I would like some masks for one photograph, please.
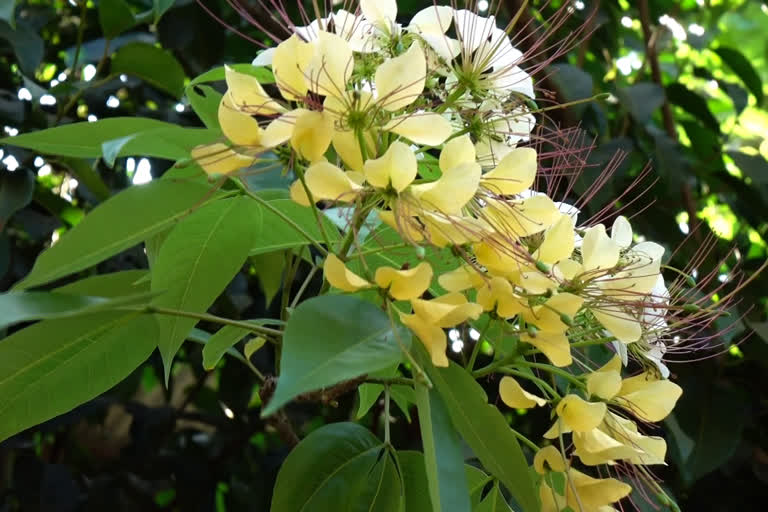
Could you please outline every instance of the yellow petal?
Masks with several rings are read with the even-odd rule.
[[[600,429],[620,442],[635,449],[637,453],[628,459],[630,463],[647,465],[654,464],[664,464],[666,452],[666,442],[662,438],[654,436],[645,436],[639,433],[636,424],[631,420],[620,417],[613,413],[609,412],[606,416],[603,424]]]
[[[499,276],[495,276],[484,286],[478,290],[476,301],[487,311],[495,310],[500,317],[508,319],[517,315],[527,309],[527,304],[524,303],[522,298],[516,294],[508,280]]]
[[[566,501],[565,497],[558,494],[551,488],[549,486],[543,478],[539,485],[539,494],[541,502],[541,512],[560,512],[566,509]]]
[[[603,270],[612,268],[617,264],[619,257],[620,247],[607,236],[604,225],[600,224],[587,229],[584,238],[581,250],[583,265],[586,271],[601,269]]]
[[[481,274],[473,267],[468,265],[463,265],[455,269],[441,274],[438,278],[438,282],[447,292],[457,292],[466,290],[472,288],[479,288],[485,284],[485,280]]]
[[[564,260],[560,260],[557,264],[553,266],[552,271],[554,275],[567,280],[572,280],[576,276],[584,272],[583,266],[579,263],[570,259],[566,259]]]
[[[543,475],[549,471],[562,472],[566,469],[564,460],[560,451],[554,445],[549,445],[542,448],[534,455],[533,465],[537,473],[542,474]]]
[[[449,6],[430,5],[415,14],[411,20],[408,29],[423,32],[439,31],[441,34],[445,34],[453,21],[453,8]]]
[[[383,130],[391,132],[404,137],[417,144],[421,144],[431,146],[437,146],[443,143],[451,134],[453,129],[450,121],[436,113],[416,112],[393,118],[383,126]]]
[[[546,439],[556,439],[560,437],[560,435],[564,435],[573,432],[560,418],[556,418],[554,424],[542,435]]]
[[[431,300],[425,300],[417,299],[411,301],[415,314],[432,324],[445,328],[449,327],[453,327],[470,319],[477,319],[482,312],[482,307],[474,303],[469,303],[462,293],[450,293]]]
[[[408,145],[395,140],[380,158],[367,160],[364,165],[364,171],[367,181],[375,187],[385,189],[391,185],[398,193],[403,191],[415,178],[418,170],[418,165],[416,157],[412,149]]]
[[[534,338],[527,334],[521,334],[521,341],[531,344],[545,355],[553,365],[560,367],[568,366],[573,362],[570,350],[570,342],[564,333],[539,331]]]
[[[333,132],[333,123],[331,119],[322,112],[303,110],[297,116],[291,138],[291,145],[300,155],[311,162],[315,162],[321,159],[330,145],[331,139]]]
[[[488,206],[484,208],[484,212],[488,217],[493,225],[501,232],[518,238],[535,234],[545,230],[554,224],[561,214],[552,200],[544,195],[537,195],[521,201],[488,201]]]
[[[260,146],[263,131],[258,122],[249,114],[241,112],[234,106],[228,94],[225,94],[220,101],[218,111],[218,120],[223,133],[234,145],[250,147]]]
[[[639,321],[632,315],[624,310],[618,305],[607,305],[603,306],[590,308],[596,319],[614,336],[619,340],[625,343],[631,343],[637,341],[642,336],[642,327]]]
[[[527,268],[522,270],[514,281],[519,286],[526,290],[528,292],[534,294],[544,294],[549,290],[553,290],[557,289],[558,285],[555,281],[535,268]]]
[[[378,210],[377,213],[382,222],[398,232],[407,242],[421,242],[424,238],[420,224],[416,221],[414,217],[408,216],[402,216],[396,217],[392,210]]]
[[[427,73],[425,56],[420,44],[414,42],[406,52],[381,64],[376,71],[374,81],[379,97],[378,103],[387,111],[397,111],[413,103],[423,92]]]
[[[313,49],[311,45],[303,41],[297,34],[293,34],[291,37],[279,44],[275,50],[273,61],[273,70],[277,85],[286,100],[297,100],[306,96],[308,86],[304,71],[312,58],[313,54]]]
[[[669,415],[682,394],[682,388],[671,381],[659,379],[647,372],[623,381],[617,399],[621,405],[634,413],[637,417],[650,422],[660,421]]]
[[[261,143],[265,148],[272,148],[280,145],[291,139],[294,129],[297,115],[296,111],[292,111],[281,116],[271,121],[267,127],[263,131]]]
[[[506,239],[494,237],[477,244],[473,247],[477,262],[496,274],[511,277],[515,276],[528,265],[528,254],[523,254],[509,245]]]
[[[400,270],[390,267],[380,267],[376,270],[375,277],[375,281],[378,286],[383,289],[388,289],[391,296],[397,300],[407,300],[416,299],[422,295],[429,287],[433,276],[433,271],[431,265],[425,261],[413,268],[405,270]]]
[[[478,188],[481,171],[480,165],[474,162],[461,165],[448,170],[436,181],[429,183],[411,186],[411,190],[414,196],[422,202],[422,208],[439,211],[446,214],[457,214],[466,203],[473,198]]]
[[[538,260],[548,264],[553,264],[570,257],[573,252],[575,243],[574,230],[575,227],[573,218],[568,215],[561,215],[557,221],[545,234],[544,240],[535,255]]]
[[[541,306],[537,307],[532,310],[526,310],[523,314],[524,319],[528,322],[533,324],[543,332],[565,332],[569,326],[561,320],[564,315],[573,318],[582,306],[584,299],[578,296],[568,293],[559,293],[546,301],[546,306]]]
[[[350,201],[362,187],[354,183],[344,171],[337,167],[327,162],[317,162],[308,168],[305,174],[305,181],[314,199],[317,200]]]
[[[363,160],[358,138],[354,131],[334,129],[332,137],[332,143],[336,152],[346,165],[351,169],[361,172],[363,171]],[[372,154],[374,150],[375,146],[372,135],[368,131],[365,135],[368,154]]]
[[[373,286],[369,282],[348,269],[342,261],[334,254],[329,254],[324,265],[324,272],[326,280],[334,287],[347,292],[352,292]]]
[[[606,366],[610,365],[610,367],[604,367],[590,374],[587,380],[587,389],[590,395],[593,395],[605,400],[609,400],[615,396],[620,390],[622,381],[620,372],[621,362],[620,358],[616,355]],[[614,368],[615,364],[614,362],[618,362],[619,368]]]
[[[518,194],[531,187],[535,179],[537,168],[537,152],[531,148],[516,148],[502,158],[497,167],[483,176],[482,181],[483,185],[494,193],[505,195],[511,195]]]
[[[499,386],[499,393],[502,400],[508,407],[522,409],[526,409],[538,406],[542,406],[546,404],[546,400],[524,390],[514,378],[506,376],[501,379]]]
[[[462,164],[473,163],[477,160],[474,146],[468,134],[454,138],[447,142],[440,153],[439,160],[439,167],[443,173]]]
[[[191,155],[198,165],[202,167],[207,174],[212,175],[219,174],[226,175],[242,168],[250,166],[254,162],[254,158],[236,152],[224,144],[219,143],[209,145],[197,146],[191,150]]]
[[[454,245],[462,245],[480,241],[488,231],[489,226],[482,219],[478,219],[474,217],[457,215],[447,215],[440,213],[434,213],[427,211],[420,212],[419,218],[427,229],[429,242],[438,247],[444,247]]]
[[[309,89],[318,94],[325,96],[343,94],[346,89],[347,83],[354,69],[354,63],[353,52],[346,40],[333,33],[325,31],[319,31],[317,39],[311,42],[313,54],[304,72],[308,79]]]
[[[592,466],[595,465],[612,463],[615,461],[629,459],[638,455],[638,451],[630,445],[625,445],[599,429],[595,428],[587,432],[574,432],[573,436],[573,440],[575,447],[574,454],[578,456],[584,464]]]
[[[273,115],[285,112],[286,109],[267,94],[258,80],[253,76],[235,71],[233,68],[225,65],[225,77],[228,89],[224,97],[228,96],[234,106],[240,111],[252,115]]]
[[[388,29],[395,21],[398,12],[396,0],[360,0],[359,5],[360,9],[367,20],[375,24],[383,29]]]
[[[303,185],[300,180],[295,180],[292,184],[290,188],[290,196],[293,201],[303,206],[311,207],[311,202],[309,198]]]
[[[556,408],[556,412],[569,428],[576,432],[587,432],[597,427],[602,422],[607,410],[606,404],[601,402],[590,402],[586,401],[577,395],[569,394],[560,401]]]
[[[599,508],[616,502],[629,495],[632,490],[631,486],[614,478],[600,479],[594,478],[572,469],[569,472],[569,476],[574,486],[566,485],[567,503],[574,510],[579,510],[579,503],[583,506],[585,512],[592,511],[599,512]],[[575,487],[578,498],[574,493],[572,487]]]
[[[400,313],[400,318],[403,323],[413,331],[425,347],[429,353],[433,364],[438,367],[446,367],[450,364],[446,355],[447,341],[445,333],[442,328],[428,322],[417,315],[409,315]]]

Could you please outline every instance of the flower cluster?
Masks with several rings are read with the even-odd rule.
[[[295,29],[291,37],[256,57],[255,65],[271,67],[276,81],[271,96],[255,77],[227,68],[227,90],[218,109],[219,122],[228,142],[196,148],[193,155],[209,174],[228,174],[251,165],[265,150],[278,154],[297,177],[289,192],[295,202],[321,211],[328,203],[346,205],[353,212],[345,241],[337,250],[330,249],[324,264],[325,278],[333,288],[346,292],[369,290],[422,342],[435,366],[448,366],[446,329],[484,324],[482,337],[498,351],[493,370],[507,375],[498,383],[502,402],[516,410],[551,405],[556,422],[542,437],[553,442],[537,453],[533,465],[542,476],[540,492],[545,511],[574,510],[605,512],[632,490],[628,484],[613,478],[593,478],[570,467],[575,457],[585,466],[621,464],[638,467],[664,463],[666,444],[662,438],[642,434],[636,422],[659,422],[669,414],[683,391],[671,381],[662,359],[675,326],[669,314],[673,300],[662,274],[663,246],[635,237],[627,217],[617,216],[612,224],[579,224],[580,209],[536,189],[541,160],[531,140],[537,109],[532,78],[520,67],[524,56],[510,41],[511,26],[498,28],[496,18],[446,6],[431,6],[416,14],[407,25],[398,24],[395,0],[360,0],[358,13],[340,10]],[[371,251],[355,250],[357,229],[372,215],[424,260],[415,266],[388,266],[366,260]],[[602,366],[589,360],[585,349],[604,345],[616,355]],[[642,368],[642,373],[623,379],[622,370],[631,364]],[[552,473],[566,474],[566,487],[553,484]],[[450,254],[450,265],[430,259],[433,254]],[[543,371],[563,380],[559,383],[539,377]],[[495,341],[501,338],[515,342],[507,350]],[[530,362],[540,353],[550,364]]]

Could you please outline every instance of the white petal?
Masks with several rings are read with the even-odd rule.
[[[272,47],[273,48],[268,48],[260,52],[256,58],[252,62],[252,66],[272,66],[272,62],[273,58],[276,48]]]

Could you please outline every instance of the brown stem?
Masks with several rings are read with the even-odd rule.
[[[656,42],[657,38],[651,25],[648,0],[640,0],[639,5],[639,11],[642,30],[646,48],[646,58],[650,65],[652,80],[658,85],[663,87],[662,82],[661,70],[656,49]],[[662,106],[662,111],[664,126],[667,133],[674,141],[678,140],[674,117],[669,103],[666,98]]]

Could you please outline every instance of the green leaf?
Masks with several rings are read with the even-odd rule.
[[[147,270],[127,270],[106,274],[90,276],[66,285],[56,288],[54,291],[61,293],[85,295],[104,297],[117,297],[125,295],[130,295],[147,292],[149,291],[149,282],[141,282],[144,277],[148,275]]]
[[[112,58],[111,72],[113,75],[124,74],[135,76],[140,78],[177,98],[181,98],[184,90],[185,73],[181,65],[171,53],[148,43],[136,42],[125,45],[118,49]]]
[[[60,156],[86,158],[98,158],[102,156],[102,143],[157,128],[179,128],[175,125],[152,119],[136,117],[117,117],[92,122],[81,122],[18,135],[19,136],[0,139],[0,143],[35,150],[45,154],[52,154]]]
[[[714,116],[709,108],[706,101],[703,97],[687,88],[684,84],[674,83],[666,87],[666,93],[667,99],[701,121],[703,124],[716,133],[720,134],[720,123]]]
[[[429,390],[426,386],[418,385],[416,389],[416,401],[418,409],[419,423],[425,457],[426,471],[431,500],[434,512],[470,512],[470,496],[465,473],[463,469],[463,459],[459,437],[452,423],[445,406],[436,389]]]
[[[102,147],[103,158],[109,166],[113,166],[117,157],[134,155],[147,156],[172,160],[180,160],[189,158],[191,149],[198,145],[210,143],[220,137],[221,133],[217,130],[194,128],[185,128],[178,126],[168,126],[148,130],[103,142]]]
[[[251,255],[255,255],[282,249],[288,249],[309,244],[309,241],[292,227],[287,224],[280,216],[266,208],[262,207],[262,226],[252,248]],[[322,241],[322,235],[317,222],[310,208],[302,206],[289,199],[277,199],[269,201],[270,205],[287,216],[297,224],[316,241]],[[321,217],[325,230],[332,242],[339,239],[338,231],[329,219]]]
[[[4,20],[9,24],[11,28],[15,28],[15,7],[19,0],[5,0],[0,6],[0,20]]]
[[[31,202],[34,193],[35,185],[35,178],[33,174],[25,169],[18,169],[15,171],[0,170],[0,232],[5,223],[16,211],[20,210],[26,206]]]
[[[453,424],[472,449],[487,471],[500,480],[512,494],[526,512],[536,512],[539,508],[538,495],[528,472],[528,465],[516,438],[499,410],[494,406],[487,403],[487,397],[483,389],[471,376],[468,372],[452,362],[448,368],[436,368],[429,365],[425,365],[434,384],[445,404]]]
[[[239,271],[247,257],[255,236],[254,221],[259,216],[254,200],[241,196],[209,203],[182,220],[170,233],[161,247],[152,272],[151,290],[165,292],[152,302],[153,306],[169,308],[182,311],[203,312],[208,308]],[[188,333],[198,320],[173,316],[165,316],[159,320],[161,335],[158,342],[168,378],[172,360]]]
[[[498,483],[496,483],[480,504],[472,510],[475,512],[513,512],[511,508],[505,500],[499,487]]]
[[[228,66],[238,72],[254,76],[262,84],[274,83],[275,79],[273,74],[267,67],[259,67],[248,64],[233,64]],[[221,66],[210,70],[202,74],[195,78],[190,82],[188,87],[192,87],[198,84],[225,80],[225,67]]]
[[[250,359],[252,355],[263,347],[267,340],[262,336],[257,336],[246,343],[243,349],[243,352],[246,359]]]
[[[397,363],[402,359],[401,349],[397,342],[396,335],[404,343],[410,343],[410,338],[402,328],[395,334],[387,314],[371,303],[353,296],[339,295],[326,295],[310,299],[300,304],[290,317],[284,333],[280,375],[274,395],[261,415],[268,416],[299,394],[333,385],[339,382],[382,369]]]
[[[148,358],[154,349],[157,332],[156,322],[151,316],[120,313],[99,313],[66,319],[44,321],[17,332],[0,342],[0,441],[27,428],[66,412],[95,397],[117,384]]]
[[[36,320],[60,318],[91,313],[121,307],[149,302],[152,294],[142,293],[129,296],[110,299],[103,297],[86,296],[63,293],[39,292],[11,292],[0,295],[0,310],[3,314],[0,318],[0,329],[18,323]]]
[[[356,414],[356,419],[362,418],[376,402],[384,390],[383,384],[368,383],[358,386],[358,408]],[[398,406],[405,416],[408,422],[411,422],[409,406],[415,402],[415,398],[413,388],[408,385],[392,385],[390,388],[390,394],[392,399]],[[385,379],[394,377],[399,375],[398,368],[400,364],[397,364],[379,371],[370,373],[368,377],[380,378]]]
[[[218,110],[222,95],[210,86],[201,85],[187,87],[186,91],[186,95],[194,111],[207,128],[219,130],[220,128],[218,117]]]
[[[246,336],[252,332],[248,329],[237,327],[227,325],[218,330],[206,343],[202,351],[204,369],[211,370],[215,368],[218,363],[227,351]]]
[[[402,509],[402,485],[390,455],[382,443],[365,428],[353,423],[336,423],[321,427],[310,434],[287,456],[278,474],[271,505],[270,512],[301,512],[331,510],[341,512],[364,511],[395,512]]]
[[[108,39],[112,39],[135,25],[136,21],[130,7],[126,4],[124,0],[99,0],[99,19],[104,37]]]
[[[209,188],[200,184],[168,181],[155,181],[146,185],[130,187],[101,204],[83,219],[77,226],[67,233],[55,244],[40,255],[28,276],[13,288],[24,289],[43,284],[87,268],[116,254],[169,227],[207,197]]]
[[[664,91],[662,87],[657,84],[650,82],[641,82],[630,86],[617,89],[616,93],[623,106],[637,122],[644,125],[650,121],[654,112],[664,104],[665,100]]]
[[[98,173],[93,166],[83,159],[71,158],[62,158],[58,160],[68,168],[71,173],[79,182],[80,186],[84,186],[97,198],[102,201],[106,200],[111,196],[111,192]]]
[[[764,94],[762,81],[758,73],[747,58],[739,51],[733,48],[725,47],[720,47],[714,50],[727,66],[737,75],[756,98],[758,106],[763,104],[764,99]]]
[[[157,24],[160,20],[164,13],[168,11],[174,4],[176,0],[153,0],[154,23]]]
[[[275,251],[256,255],[251,257],[251,261],[255,274],[258,278],[259,284],[265,297],[265,306],[269,307],[277,293],[280,291],[283,278],[283,273],[286,261],[285,252],[281,251]]]
[[[25,74],[32,75],[42,60],[44,55],[44,41],[40,36],[28,23],[20,22],[17,26],[13,27],[4,21],[0,20],[0,39],[6,40],[12,47],[18,61],[19,67]]]

